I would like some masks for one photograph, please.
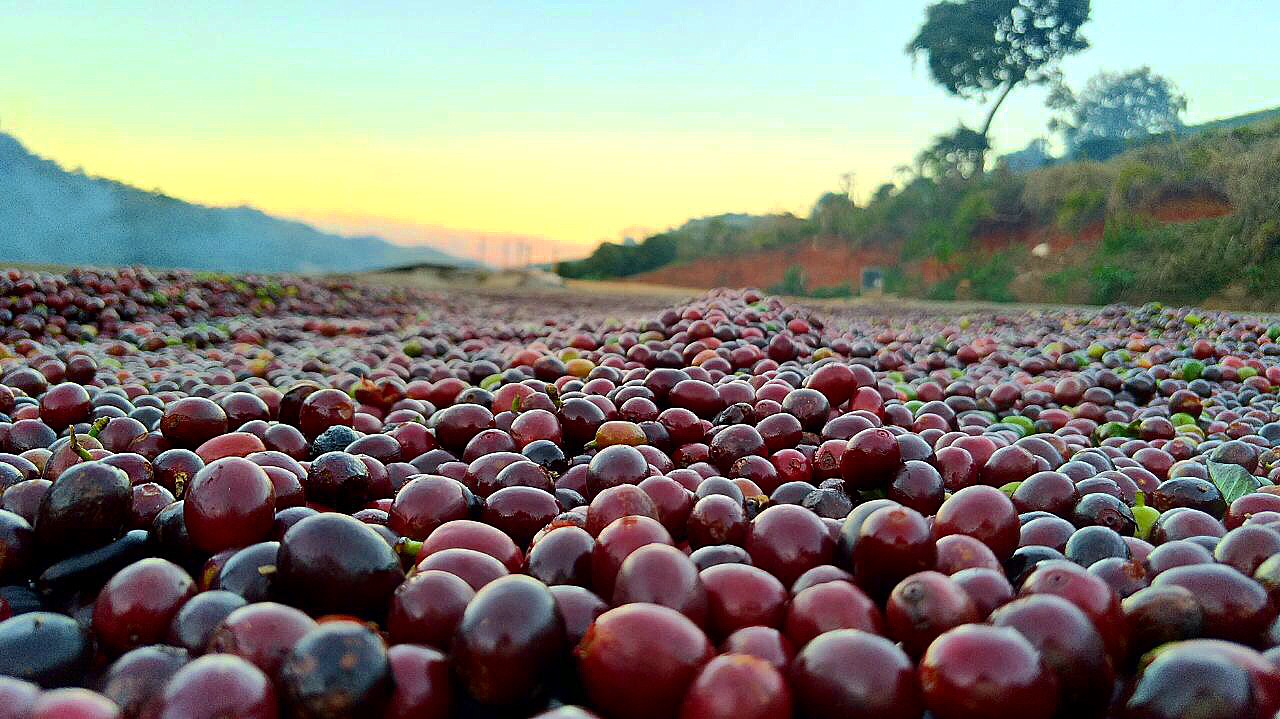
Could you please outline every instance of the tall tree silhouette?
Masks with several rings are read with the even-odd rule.
[[[1020,85],[1044,83],[1056,79],[1061,58],[1089,47],[1080,30],[1090,14],[1090,0],[945,0],[927,7],[925,22],[905,50],[914,57],[925,56],[931,77],[950,94],[960,97],[987,100],[994,94],[994,100],[978,133],[989,142],[990,129],[995,115],[1013,89]],[[985,164],[985,149],[977,167],[981,171]]]

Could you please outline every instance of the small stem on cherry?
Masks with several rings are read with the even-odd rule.
[[[87,434],[92,438],[96,439],[110,420],[106,417],[102,417],[94,422]]]
[[[407,538],[402,538],[395,544],[395,549],[399,555],[404,556],[416,557],[420,552],[424,543],[421,541],[412,540]]]
[[[69,445],[72,451],[74,452],[85,461],[92,461],[94,458],[90,452],[80,445],[74,428],[70,428]]]

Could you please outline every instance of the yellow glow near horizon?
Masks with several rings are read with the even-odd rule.
[[[611,134],[572,133],[490,134],[449,138],[447,142],[396,141],[351,143],[349,138],[319,136],[284,139],[250,138],[196,145],[169,143],[162,138],[136,138],[77,128],[34,128],[17,132],[34,152],[57,158],[74,157],[85,171],[208,205],[248,204],[268,212],[339,226],[349,216],[353,226],[377,217],[391,224],[422,223],[478,231],[542,236],[585,250],[603,239],[615,239],[626,223],[656,229],[679,224],[689,217],[728,211],[786,211],[804,213],[822,192],[834,186],[841,172],[891,164],[896,153],[890,148],[846,146],[839,154],[831,150],[844,144],[827,136],[759,137],[744,133]]]

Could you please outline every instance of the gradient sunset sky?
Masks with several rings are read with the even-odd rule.
[[[924,16],[925,1],[805,2],[353,2],[0,2],[0,128],[61,164],[207,205],[249,205],[347,233],[367,232],[473,254],[478,236],[490,237],[489,261],[503,238],[536,238],[535,259],[579,257],[600,241],[678,225],[688,218],[724,212],[808,211],[814,200],[852,170],[859,198],[892,177],[932,137],[962,120],[976,127],[986,106],[947,97],[902,51]],[[1125,70],[1145,64],[1173,80],[1189,98],[1188,123],[1280,105],[1280,6],[1263,1],[1097,0],[1085,32],[1093,47],[1064,64],[1074,88],[1100,69]],[[998,152],[1015,149],[1047,131],[1043,89],[1016,90],[992,129]]]

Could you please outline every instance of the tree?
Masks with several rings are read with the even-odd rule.
[[[994,93],[995,98],[978,133],[989,145],[989,132],[996,113],[1013,89],[1019,85],[1044,83],[1057,78],[1057,64],[1065,56],[1089,47],[1079,30],[1089,17],[1090,0],[944,0],[928,7],[925,22],[905,50],[914,57],[925,55],[932,78],[953,96],[985,100]],[[985,148],[977,164],[979,172],[985,167]]]
[[[856,207],[847,194],[828,192],[819,198],[811,211],[810,220],[819,235],[835,236],[847,241],[854,240]]]
[[[953,132],[936,137],[934,142],[916,157],[920,175],[937,180],[966,180],[981,172],[985,155],[989,147],[987,139],[984,135],[960,124]]]
[[[1050,129],[1062,132],[1070,156],[1101,160],[1122,151],[1133,141],[1164,133],[1178,133],[1183,127],[1180,116],[1187,106],[1187,100],[1172,83],[1145,66],[1125,73],[1099,73],[1089,80],[1078,97],[1066,85],[1060,85],[1050,96],[1048,105],[1061,113],[1050,124]]]
[[[564,277],[594,279],[629,276],[656,269],[676,260],[677,239],[667,232],[649,237],[639,243],[620,243],[604,242],[588,257],[579,261],[561,262],[556,265],[556,272]]]

